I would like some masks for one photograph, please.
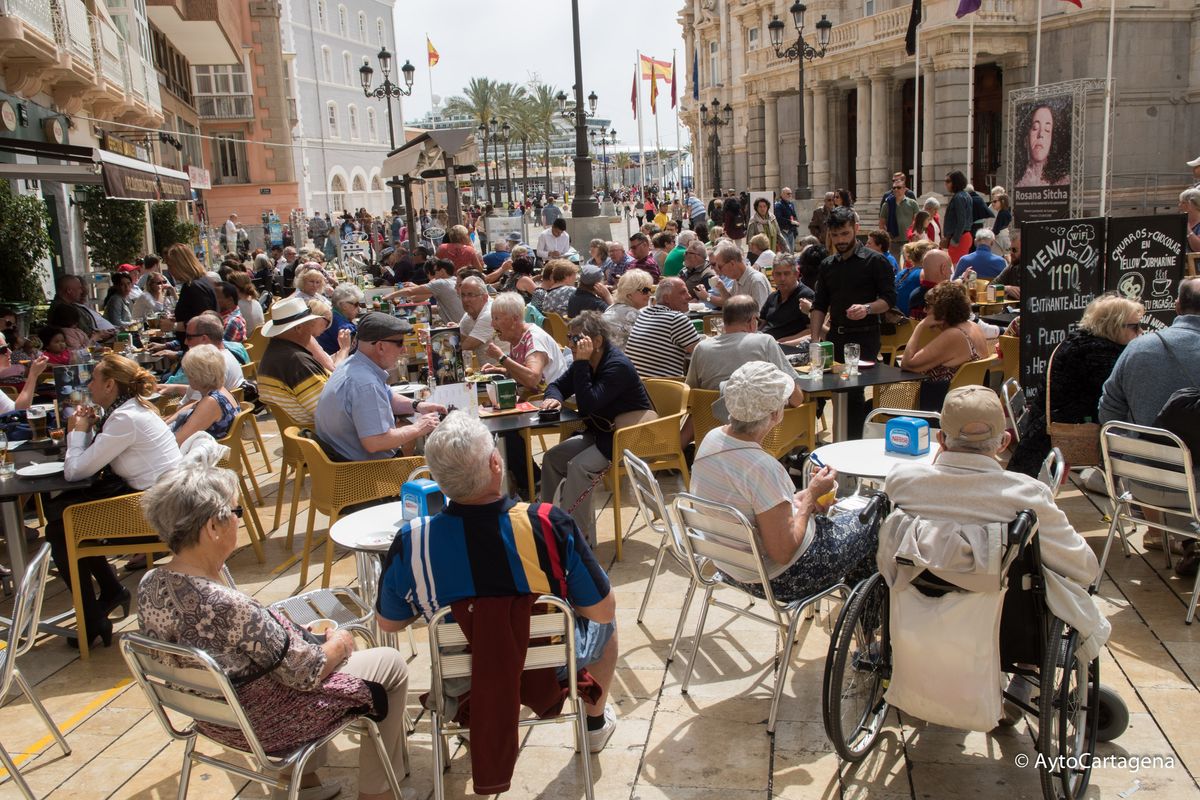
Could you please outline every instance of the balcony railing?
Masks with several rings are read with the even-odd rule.
[[[52,41],[55,37],[55,30],[51,5],[47,0],[0,0],[0,16],[14,17],[21,20],[24,24],[36,30]]]
[[[93,14],[90,18],[92,33],[93,54],[97,75],[118,86],[129,87],[123,62],[124,50],[120,34],[110,22],[103,18]]]
[[[203,119],[254,119],[253,95],[196,95],[196,106],[199,117]]]
[[[91,65],[95,63],[92,40],[89,24],[89,12],[83,0],[53,0],[51,8],[55,35],[59,48],[67,51],[85,64]]]

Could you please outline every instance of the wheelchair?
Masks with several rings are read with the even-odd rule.
[[[1075,657],[1078,633],[1054,616],[1047,606],[1037,536],[1038,521],[1032,511],[1022,511],[1007,527],[1004,558],[1008,580],[1000,624],[1001,671],[1021,676],[1033,685],[1038,696],[1029,702],[1004,691],[1003,698],[1037,720],[1036,744],[1042,792],[1046,800],[1072,800],[1085,794],[1090,777],[1092,755],[1098,741],[1112,741],[1124,731],[1128,723],[1128,708],[1115,692],[1100,685],[1099,658],[1084,664]],[[878,571],[858,584],[844,605],[832,633],[823,681],[822,705],[824,728],[840,757],[851,764],[861,762],[876,744],[891,706],[884,697],[892,675],[889,623],[889,587]],[[919,591],[933,597],[959,588],[925,571],[911,585]],[[860,516],[864,521],[891,513],[890,500],[881,492],[874,492]]]

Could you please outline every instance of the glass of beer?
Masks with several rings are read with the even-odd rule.
[[[46,408],[33,405],[27,412],[27,419],[31,432],[31,437],[33,441],[45,441],[48,437]]]

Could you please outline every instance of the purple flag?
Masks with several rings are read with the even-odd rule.
[[[958,7],[956,13],[956,18],[961,18],[968,14],[976,12],[981,8],[982,0],[959,0]]]

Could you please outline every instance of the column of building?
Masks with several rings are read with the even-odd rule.
[[[813,189],[812,194],[814,198],[820,197],[830,184],[830,141],[832,133],[829,123],[830,117],[828,85],[822,81],[813,85],[811,105],[813,125],[813,135],[809,140],[810,160],[810,181]]]
[[[768,93],[764,97],[763,105],[764,117],[765,156],[764,161],[764,185],[767,190],[776,190],[786,178],[780,175],[779,156],[779,133],[777,99],[776,95]]]
[[[890,173],[894,171],[890,162],[888,97],[891,80],[888,75],[880,73],[870,75],[871,89],[870,144],[869,169],[865,186],[860,172],[858,188],[859,197],[869,199],[885,193]]]

